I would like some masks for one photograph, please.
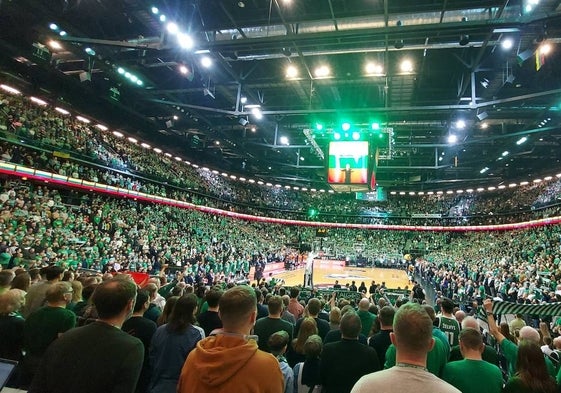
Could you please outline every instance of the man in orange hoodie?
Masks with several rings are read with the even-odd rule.
[[[198,342],[196,347],[189,355],[183,367],[178,384],[178,393],[229,393],[237,391],[247,393],[283,393],[284,387],[283,377],[276,358],[272,355],[258,349],[256,337],[250,335],[256,319],[256,297],[253,289],[242,285],[230,289],[224,293],[219,302],[219,315],[222,321],[223,329],[205,339]]]

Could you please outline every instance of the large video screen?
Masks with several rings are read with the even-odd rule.
[[[368,184],[368,178],[369,143],[365,141],[335,141],[329,143],[328,170],[328,183],[333,184]]]

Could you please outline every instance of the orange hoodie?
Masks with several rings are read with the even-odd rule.
[[[241,337],[218,335],[209,337],[198,342],[196,347],[189,355],[183,367],[180,377],[177,392],[182,393],[230,393],[234,392],[245,393],[283,393],[284,389],[283,377],[277,359],[272,355],[258,349],[257,343],[253,340],[248,341]]]

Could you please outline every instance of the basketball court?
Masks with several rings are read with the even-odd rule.
[[[404,270],[394,269],[363,267],[345,266],[343,261],[321,260],[315,259],[313,269],[313,280],[314,286],[323,287],[332,287],[337,279],[343,288],[348,283],[355,281],[355,284],[358,288],[363,281],[368,289],[373,279],[378,285],[384,282],[387,288],[395,289],[399,288],[403,289],[407,286],[411,287],[407,274]],[[284,279],[286,286],[298,285],[302,285],[304,281],[305,268],[302,267],[295,270],[279,272],[274,274],[275,278]]]

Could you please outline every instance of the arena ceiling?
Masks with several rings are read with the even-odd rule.
[[[326,169],[322,156],[344,120],[352,123],[352,129],[372,133],[370,123],[378,122],[383,130],[393,130],[390,152],[386,147],[378,164],[377,183],[391,189],[430,190],[505,184],[557,173],[561,167],[561,0],[252,0],[230,1],[208,0],[0,0],[0,64],[5,71],[1,79],[23,81],[44,97],[69,104],[111,126],[189,160],[233,173],[296,186],[321,187],[326,185]],[[46,44],[51,55],[41,60],[36,44]],[[407,58],[413,69],[403,71],[401,64]],[[60,50],[47,46],[52,39],[60,42]],[[167,29],[169,21],[176,23],[177,31]],[[452,133],[458,138],[454,144],[447,140]],[[253,114],[258,104],[262,120]],[[314,128],[317,122],[325,126],[320,132]],[[327,75],[315,74],[322,65]],[[550,53],[539,54],[547,43]],[[296,73],[287,78],[288,66]],[[212,64],[207,68],[202,63],[204,58]]]

